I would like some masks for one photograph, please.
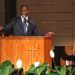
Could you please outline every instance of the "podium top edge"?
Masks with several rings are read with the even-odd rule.
[[[51,37],[39,36],[1,36],[0,39],[18,39],[19,38],[20,39],[25,38],[23,39],[28,38],[42,38],[42,39],[46,38],[50,38]]]

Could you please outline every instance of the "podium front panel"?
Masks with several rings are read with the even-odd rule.
[[[49,38],[46,38],[42,36],[37,37],[39,36],[24,37],[15,37],[11,36],[13,37],[1,37],[0,40],[0,63],[4,62],[2,61],[10,60],[12,63],[12,65],[13,63],[16,69],[16,61],[20,58],[21,59],[23,64],[23,68],[25,71],[28,70],[29,66],[35,62],[42,62],[40,63],[48,62],[51,66],[51,59],[49,55],[49,52],[51,48],[52,42],[53,41]]]

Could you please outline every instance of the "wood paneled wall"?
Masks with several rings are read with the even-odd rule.
[[[54,45],[61,45],[61,46],[63,45],[68,46],[72,46],[74,50],[75,48],[75,0],[16,0],[17,4],[17,12],[18,14],[20,5],[24,4],[28,4],[30,8],[30,15],[37,23],[37,24],[39,31],[43,34],[49,31],[51,31],[55,33],[54,40]],[[5,21],[4,19],[5,15],[4,10],[5,6],[4,2],[5,4],[5,0],[0,0],[0,9],[1,7],[0,14],[0,25],[3,25]]]
[[[64,46],[62,45],[69,46],[73,46],[74,49],[75,47],[74,43],[75,45],[75,0],[17,0],[17,13],[19,10],[19,8],[21,4],[28,4],[30,7],[30,13],[31,11],[30,15],[34,18],[32,19],[36,20],[39,30],[42,34],[46,33],[46,32],[50,31],[55,33],[54,41],[54,45],[59,45]]]

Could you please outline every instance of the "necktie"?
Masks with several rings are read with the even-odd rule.
[[[27,23],[25,18],[23,24],[24,28],[24,32],[27,33]]]

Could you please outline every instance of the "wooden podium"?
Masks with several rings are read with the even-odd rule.
[[[47,62],[51,65],[52,65],[52,61],[49,54],[50,50],[52,46],[52,39],[47,37],[47,38],[43,36],[26,36],[28,37],[24,36],[10,36],[8,37],[0,37],[0,63],[4,62],[2,61],[10,60],[15,66],[16,68],[16,61],[20,58],[22,60],[23,66],[24,71],[28,70],[29,66],[35,62],[39,61],[40,62],[42,63]]]

